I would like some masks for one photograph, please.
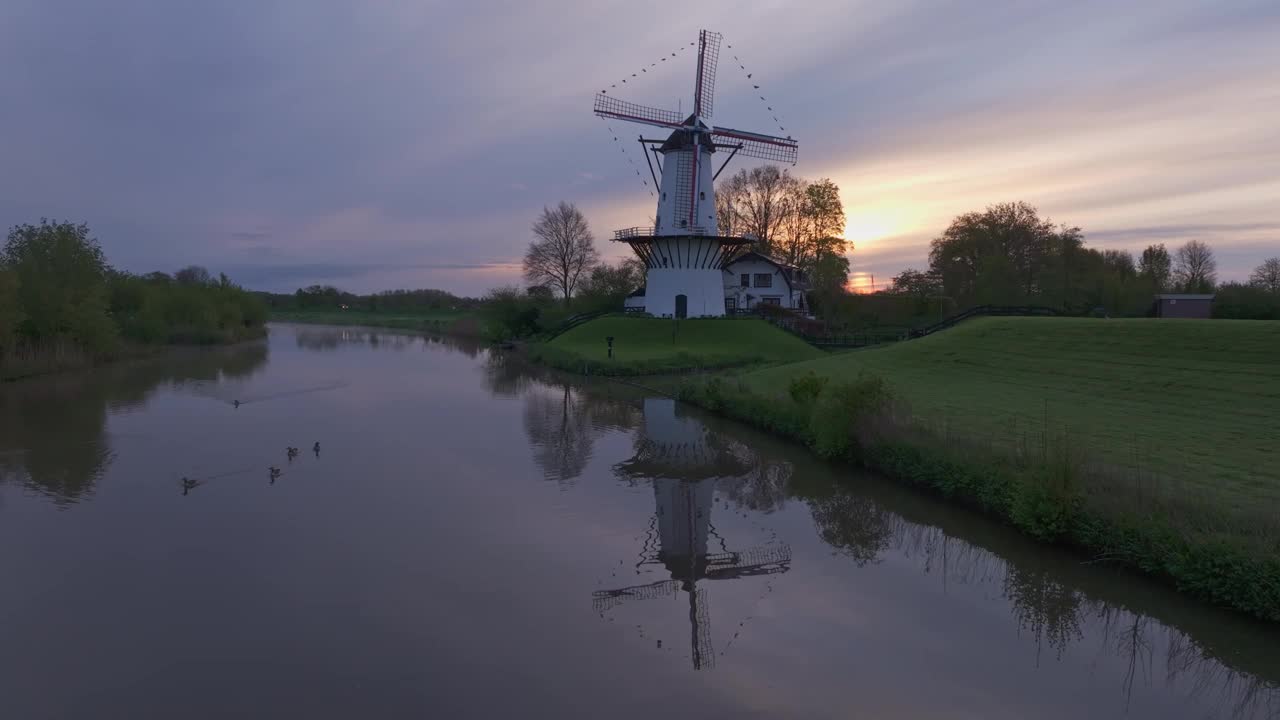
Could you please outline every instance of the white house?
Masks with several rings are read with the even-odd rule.
[[[729,314],[750,312],[761,305],[774,305],[808,314],[806,294],[810,286],[804,271],[757,252],[748,252],[729,263],[722,269],[724,312]],[[626,312],[656,314],[663,317],[670,317],[670,313],[654,313],[646,307],[646,287],[641,287],[625,300]]]

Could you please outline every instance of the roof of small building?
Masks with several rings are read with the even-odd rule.
[[[1207,300],[1211,301],[1215,299],[1216,294],[1190,294],[1166,293],[1164,294],[1157,294],[1156,298],[1160,300]]]
[[[646,286],[643,285],[628,295],[628,297],[644,297],[646,293]]]
[[[775,266],[783,275],[790,284],[798,288],[807,287],[807,282],[796,280],[794,273],[800,269],[758,251],[750,251],[736,258],[725,266],[725,272],[733,272],[729,269],[737,263],[745,261],[761,261]]]

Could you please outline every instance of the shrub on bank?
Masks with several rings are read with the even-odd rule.
[[[86,226],[42,220],[39,225],[22,225],[12,228],[0,256],[0,377],[13,378],[64,368],[81,366],[140,351],[139,345],[221,343],[262,336],[267,310],[262,300],[231,283],[224,275],[214,280],[203,268],[189,268],[172,277],[159,272],[140,277],[112,269]]]
[[[1045,438],[1040,453],[1015,455],[957,437],[941,435],[900,419],[902,415],[890,389],[876,376],[863,376],[850,383],[822,384],[802,376],[790,386],[788,396],[767,396],[751,391],[745,383],[719,377],[681,384],[678,398],[804,443],[822,456],[854,462],[990,514],[1043,541],[1066,543],[1086,550],[1103,559],[1168,579],[1186,594],[1268,620],[1280,621],[1280,554],[1272,538],[1250,545],[1236,539],[1221,539],[1204,529],[1214,524],[1186,509],[1187,518],[1132,502],[1117,510],[1112,491],[1125,486],[1126,479],[1098,466],[1072,448],[1069,437]]]

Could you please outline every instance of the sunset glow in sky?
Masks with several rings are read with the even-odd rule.
[[[7,226],[46,217],[88,221],[114,264],[137,272],[200,263],[254,288],[284,290],[319,282],[359,291],[433,286],[471,295],[516,280],[530,224],[541,207],[565,199],[581,205],[608,257],[625,250],[606,241],[614,228],[643,224],[653,211],[635,127],[609,126],[590,113],[593,93],[626,77],[625,99],[668,107],[691,105],[694,58],[686,49],[701,26],[724,33],[714,122],[731,127],[779,133],[753,83],[800,145],[799,176],[832,178],[843,190],[856,286],[882,285],[903,268],[926,266],[928,243],[956,215],[1002,201],[1027,200],[1053,220],[1080,226],[1093,247],[1138,249],[1152,242],[1208,241],[1217,251],[1223,279],[1241,279],[1264,257],[1280,254],[1280,5],[1275,2],[707,2],[696,4],[616,2],[469,3],[338,0],[271,0],[177,3],[167,0],[9,0],[0,6],[0,221]],[[669,57],[632,82],[629,74]]]

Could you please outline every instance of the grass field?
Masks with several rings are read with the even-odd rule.
[[[793,362],[823,357],[823,352],[760,319],[750,318],[715,318],[680,320],[614,316],[598,318],[573,328],[544,344],[545,360],[569,368],[572,362],[584,362],[606,373],[610,366],[616,366],[625,374],[647,374],[691,367],[724,367],[754,363]],[[606,339],[614,336],[614,359],[608,359]]]
[[[353,325],[436,332],[469,336],[479,336],[480,324],[475,314],[462,311],[440,311],[413,314],[358,311],[326,311],[302,311],[272,312],[269,319],[274,322],[284,322],[339,325]]]
[[[681,380],[677,392],[682,399],[803,442],[824,457],[850,460],[986,512],[1043,541],[1067,543],[1086,550],[1095,560],[1113,562],[1166,579],[1180,590],[1206,601],[1280,623],[1280,322],[1037,318],[982,318],[918,340],[805,361]]]
[[[1138,470],[1199,489],[1233,510],[1268,508],[1280,514],[1280,322],[1087,319],[1063,318],[984,318],[915,341],[750,372],[741,379],[756,392],[785,395],[791,377],[811,371],[836,378],[852,378],[864,370],[884,377],[915,419],[937,429],[1010,448],[1046,435],[1065,435],[1078,449],[1113,466]]]

